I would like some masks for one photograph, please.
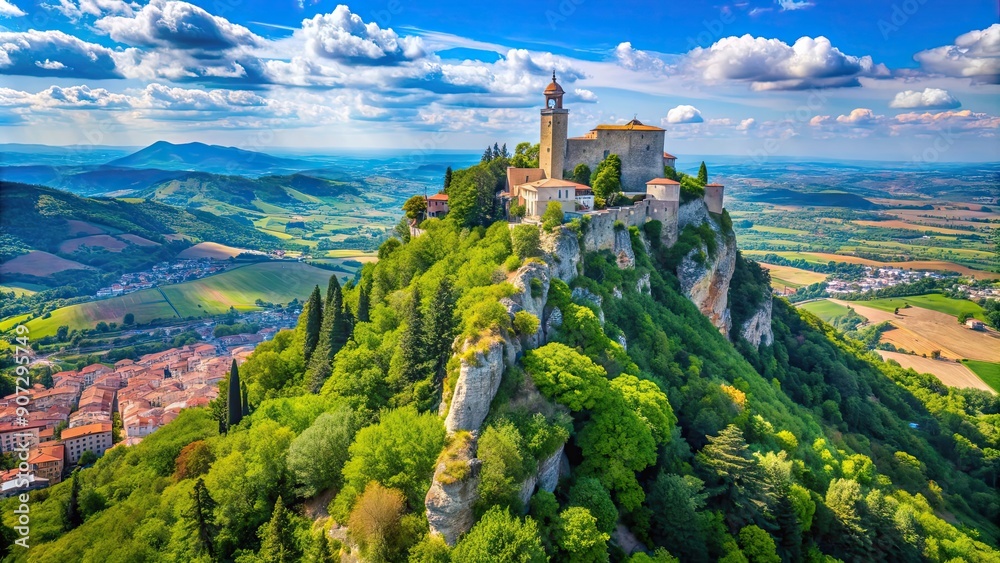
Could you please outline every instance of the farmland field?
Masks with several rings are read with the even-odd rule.
[[[925,295],[882,299],[858,302],[863,305],[886,311],[891,312],[908,304],[912,307],[921,307],[956,317],[963,313],[968,313],[980,320],[985,321],[982,307],[976,303],[965,299],[953,299],[940,294],[929,294]]]
[[[848,314],[849,310],[848,307],[831,301],[826,299],[821,299],[813,301],[806,302],[796,306],[812,313],[821,319],[827,322],[834,318]]]
[[[11,274],[18,273],[35,276],[44,277],[60,271],[79,269],[93,269],[78,262],[62,258],[44,251],[32,251],[27,254],[18,256],[0,265],[0,274]]]
[[[977,279],[1000,279],[1000,273],[985,271],[971,268],[947,261],[933,260],[916,260],[897,262],[873,260],[850,255],[816,252],[773,251],[773,253],[791,260],[801,259],[814,264],[825,264],[831,261],[872,266],[919,270],[929,270],[936,271],[940,270],[956,272],[963,275],[973,276]],[[763,256],[771,251],[748,250],[742,252],[750,258]]]
[[[796,289],[800,287],[813,284],[825,280],[828,276],[827,274],[819,273],[792,267],[767,264],[762,262],[761,265],[769,271],[771,278],[772,286],[777,288],[780,286]]]
[[[267,302],[286,303],[295,298],[304,300],[316,284],[324,289],[332,273],[306,264],[288,261],[255,264],[233,269],[221,274],[162,288],[164,294],[176,308],[181,317],[210,315],[224,313],[232,306],[239,310],[251,310],[256,308],[254,304],[257,298]]]
[[[125,313],[133,312],[137,323],[146,323],[154,319],[166,319],[191,316],[198,317],[224,313],[232,306],[238,310],[254,310],[256,299],[276,303],[286,303],[295,298],[304,300],[316,284],[324,288],[333,272],[296,262],[287,261],[259,263],[236,268],[220,274],[179,284],[144,290],[121,296],[84,303],[56,309],[48,319],[37,318],[26,323],[33,337],[42,337],[54,334],[59,326],[65,325],[73,329],[92,328],[100,321],[121,323]],[[0,327],[7,328],[19,322],[20,318],[7,319]]]
[[[978,377],[995,390],[1000,393],[1000,363],[994,363],[971,360],[963,360],[963,363],[970,369],[978,375]]]
[[[29,317],[30,316],[27,314],[6,318],[0,324],[0,331],[6,331],[14,327]]]
[[[110,235],[103,234],[99,234],[66,240],[60,244],[59,249],[60,253],[71,253],[75,252],[84,246],[94,248],[103,248],[112,252],[119,252],[125,248],[128,244],[123,241]]]
[[[963,362],[943,360],[936,360],[913,355],[886,351],[878,351],[884,360],[893,360],[897,362],[904,368],[910,368],[921,373],[929,373],[936,376],[944,384],[952,387],[965,388],[974,388],[986,391],[993,391],[989,385]]]
[[[247,250],[212,242],[203,242],[195,245],[184,250],[178,254],[178,258],[189,259],[208,258],[216,260],[222,260],[239,255]]]
[[[26,295],[32,295],[40,291],[42,291],[46,288],[37,284],[33,284],[24,282],[11,282],[0,286],[0,292],[7,293],[14,292],[17,296]]]

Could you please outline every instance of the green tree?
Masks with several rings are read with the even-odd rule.
[[[540,540],[536,523],[530,517],[523,521],[513,516],[507,511],[498,507],[494,507],[487,511],[477,524],[465,535],[452,552],[451,561],[455,563],[545,563],[548,559]]]
[[[227,419],[227,429],[231,429],[239,424],[243,417],[241,387],[238,368],[235,358],[233,359],[229,376],[228,388]]]
[[[347,341],[350,335],[350,322],[348,318],[348,314],[343,305],[343,292],[336,274],[330,277],[323,307],[323,315],[317,345],[313,352],[307,371],[306,377],[312,392],[318,392],[332,371],[331,360]]]
[[[446,169],[444,178],[443,189],[446,193],[451,185],[453,177],[453,170],[449,165]]]
[[[697,456],[698,463],[703,469],[712,485],[708,490],[716,505],[723,510],[731,531],[735,532],[761,516],[763,508],[761,480],[756,462],[749,454],[749,449],[742,432],[737,426],[730,424],[717,435],[708,437],[708,443]]]
[[[401,376],[404,382],[413,383],[425,377],[427,372],[429,353],[426,347],[426,336],[423,324],[424,320],[419,286],[414,286],[410,305],[407,310],[405,323],[399,345],[401,361]]]
[[[622,166],[620,158],[617,154],[610,154],[600,163],[594,172],[591,184],[595,197],[607,202],[613,196],[621,191],[621,168]]]
[[[824,502],[836,518],[837,525],[830,535],[829,542],[836,551],[845,555],[864,559],[871,547],[871,541],[867,534],[867,530],[862,526],[862,521],[859,505],[864,498],[859,483],[851,479],[834,479],[830,484]]]
[[[572,180],[575,182],[589,186],[591,179],[591,169],[585,163],[581,163],[574,166]]]
[[[385,486],[403,491],[411,508],[422,508],[437,457],[443,446],[445,433],[441,419],[432,413],[418,414],[414,407],[409,406],[385,412],[381,417],[380,422],[359,431],[349,449],[350,459],[343,469],[344,480],[356,491],[363,491],[369,482],[374,480]]]
[[[313,424],[293,440],[289,448],[287,461],[288,467],[297,484],[299,494],[311,498],[327,488],[338,486],[341,481],[341,472],[348,457],[348,449],[352,442],[357,430],[357,418],[348,406],[341,406],[331,412],[324,413],[317,417]],[[317,452],[323,453],[317,457]]]
[[[405,511],[406,500],[403,494],[398,490],[384,487],[372,480],[357,500],[348,521],[351,537],[356,540],[366,561],[380,562],[399,561],[402,544],[402,518]]]
[[[704,507],[706,495],[702,492],[703,482],[692,476],[684,476],[661,472],[647,491],[646,505],[650,510],[650,534],[656,545],[669,545],[672,551],[685,560],[703,560],[708,557],[705,526],[699,513]]]
[[[62,325],[57,328],[56,335],[56,339],[60,342],[64,342],[68,339],[69,329],[68,325]]]
[[[549,201],[547,205],[546,209],[541,218],[543,227],[546,231],[550,231],[562,224],[564,220],[564,213],[562,209],[562,205],[556,201]]]
[[[523,260],[527,258],[537,256],[541,253],[540,242],[540,233],[538,227],[534,225],[517,225],[511,230],[512,244],[512,250],[514,254]]]
[[[79,468],[73,470],[71,478],[71,486],[70,495],[64,509],[63,528],[66,532],[75,529],[83,523],[83,517],[79,506],[80,487]]]
[[[430,371],[436,383],[443,380],[447,363],[451,356],[456,327],[455,310],[457,294],[454,288],[454,282],[450,276],[445,276],[440,281],[431,300],[426,317],[423,321],[424,331],[424,346],[430,359]]]
[[[135,322],[135,317],[133,313],[126,313],[123,318],[123,324],[127,326],[132,326]]]
[[[370,318],[370,294],[369,296],[370,286],[362,281],[358,288],[358,297],[357,318],[358,322],[369,322]]]
[[[402,208],[405,212],[406,217],[410,219],[421,219],[425,214],[427,210],[427,201],[423,196],[415,195],[410,198],[404,203]]]
[[[537,143],[533,144],[529,142],[521,142],[516,145],[514,155],[510,162],[511,166],[521,168],[538,168],[539,164],[539,155],[540,145]]]
[[[295,536],[295,529],[280,495],[275,504],[271,519],[260,531],[261,546],[259,556],[265,563],[290,563],[299,561],[302,555],[301,549]]]
[[[311,293],[303,311],[303,315],[305,318],[304,328],[305,332],[304,337],[304,357],[307,362],[311,359],[313,352],[316,348],[319,342],[323,315],[320,290],[317,284]]]
[[[574,506],[563,511],[559,517],[560,525],[556,535],[556,540],[561,552],[565,556],[564,560],[582,563],[605,563],[609,561],[607,545],[610,535],[598,528],[596,519],[586,507]]]
[[[209,493],[203,479],[199,477],[196,482],[190,496],[192,505],[184,512],[189,528],[197,538],[197,554],[205,553],[214,558],[214,539],[218,529],[215,524],[214,515],[216,504]]]
[[[609,534],[613,532],[617,524],[619,515],[618,511],[614,504],[608,491],[599,480],[593,477],[580,477],[570,489],[568,503],[572,506],[586,507],[597,520],[597,528],[601,531]]]
[[[703,186],[708,183],[708,174],[707,167],[704,161],[702,161],[697,175],[697,179],[699,183]]]
[[[755,525],[751,525],[743,528],[739,533],[739,544],[743,553],[751,563],[781,563],[781,558],[777,555],[776,548],[774,541],[768,533],[761,528]]]
[[[119,412],[115,411],[112,415],[112,443],[116,444],[122,441],[123,437],[123,423]]]
[[[487,426],[478,443],[477,456],[482,462],[479,485],[479,504],[484,507],[497,506],[511,509],[516,512],[522,508],[519,496],[521,484],[533,468],[534,462],[524,443],[524,438],[515,426],[507,420],[502,420],[498,424]]]
[[[673,167],[666,165],[664,167],[664,177],[676,181],[680,181],[679,175]]]

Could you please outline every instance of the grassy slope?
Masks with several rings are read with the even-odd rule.
[[[132,312],[139,324],[155,319],[175,318],[174,307],[182,317],[222,314],[232,306],[239,310],[252,310],[257,299],[278,303],[286,303],[295,298],[304,299],[315,285],[326,286],[331,272],[296,262],[270,262],[249,265],[209,277],[169,286],[158,289],[145,290],[122,296],[75,305],[58,309],[47,319],[34,319],[27,324],[34,337],[53,335],[61,324],[73,329],[91,328],[99,321],[120,323],[125,313]]]
[[[812,301],[799,305],[798,308],[808,311],[827,322],[831,319],[840,316],[848,314],[848,308],[824,299],[820,300]]]
[[[940,294],[927,294],[925,295],[882,299],[858,303],[885,311],[892,311],[897,307],[901,308],[908,304],[912,307],[921,307],[957,317],[960,313],[968,313],[981,320],[985,320],[982,307],[976,303],[963,299],[953,299]]]
[[[1000,364],[966,359],[961,362],[968,367],[988,385],[1000,394]]]

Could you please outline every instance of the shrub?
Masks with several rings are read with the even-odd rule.
[[[513,326],[516,332],[520,335],[529,336],[536,333],[540,324],[539,319],[534,315],[526,311],[519,311],[514,315]]]
[[[531,257],[541,255],[540,242],[540,234],[538,228],[533,225],[518,225],[511,231],[513,253],[522,260]],[[547,208],[546,217],[550,211]],[[559,211],[561,213],[561,207]]]
[[[546,210],[542,216],[542,227],[548,232],[561,225],[564,221],[564,213],[560,203],[555,201],[550,201],[547,206]]]

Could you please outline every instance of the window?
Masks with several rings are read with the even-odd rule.
[[[603,153],[603,157],[606,158],[609,156],[610,152],[609,150],[604,150]]]
[[[649,151],[650,149],[650,145],[647,145],[646,150]]]

